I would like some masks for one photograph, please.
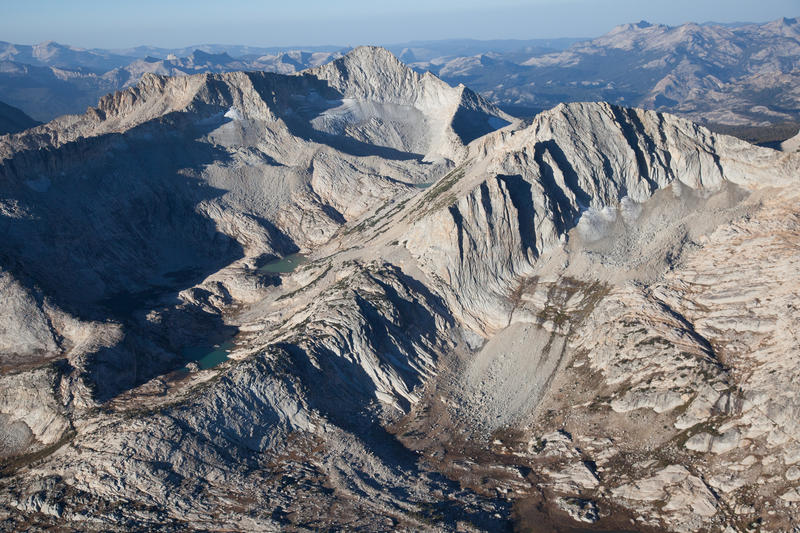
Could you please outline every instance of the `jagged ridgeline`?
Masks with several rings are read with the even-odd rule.
[[[797,209],[800,156],[756,147],[668,115],[598,103],[562,104],[526,122],[514,120],[466,88],[413,72],[384,49],[361,47],[330,63],[293,75],[247,72],[171,77],[145,75],[137,86],[104,97],[88,111],[0,138],[0,400],[0,525],[8,530],[66,527],[84,530],[318,530],[661,530],[792,529],[799,493],[798,401],[792,385],[800,376],[796,274],[800,239]]]

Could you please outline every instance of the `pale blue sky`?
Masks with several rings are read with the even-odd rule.
[[[0,0],[0,40],[28,44],[49,40],[87,47],[123,47],[145,44],[168,47],[205,43],[218,43],[269,46],[334,44],[338,45],[387,44],[418,39],[472,38],[479,39],[518,39],[598,36],[617,24],[642,20],[673,25],[689,21],[768,21],[784,16],[800,16],[800,0],[393,0],[287,0],[277,1],[231,0],[208,2],[192,0]]]

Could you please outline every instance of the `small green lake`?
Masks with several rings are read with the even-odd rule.
[[[435,182],[431,182],[427,183],[415,183],[414,186],[415,188],[422,189],[426,189],[430,187]]]
[[[182,354],[187,362],[193,361],[197,362],[201,369],[209,369],[215,367],[228,359],[228,355],[234,346],[233,341],[226,342],[212,346],[189,347],[182,349]]]
[[[296,253],[285,256],[286,257],[272,261],[260,267],[258,270],[262,272],[271,273],[291,273],[299,266],[306,262],[307,258],[301,253]]]

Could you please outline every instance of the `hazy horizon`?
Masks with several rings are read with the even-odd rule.
[[[421,0],[408,0],[401,6],[389,3],[374,5],[364,0],[345,0],[336,4],[314,0],[289,5],[249,0],[231,0],[225,4],[201,5],[185,0],[175,0],[167,4],[153,0],[145,0],[135,3],[110,3],[88,0],[65,3],[54,0],[19,2],[14,0],[4,3],[5,16],[0,21],[0,40],[20,44],[34,44],[49,41],[85,48],[121,49],[145,45],[166,48],[179,48],[201,44],[241,45],[259,47],[388,45],[405,42],[456,39],[494,40],[516,40],[596,37],[621,24],[642,20],[673,26],[688,22],[750,22],[759,23],[800,14],[796,0],[727,1],[715,0],[677,0],[670,3],[621,0],[498,0],[490,10],[476,0],[425,2]]]

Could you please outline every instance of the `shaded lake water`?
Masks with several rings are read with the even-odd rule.
[[[286,257],[272,261],[260,267],[258,271],[270,273],[291,273],[299,266],[306,262],[307,258],[301,253],[296,253],[285,256]]]
[[[182,350],[182,354],[187,362],[196,361],[201,369],[210,369],[220,364],[228,359],[228,355],[235,345],[232,341],[227,341],[220,344],[212,346],[207,346],[187,347]]]

